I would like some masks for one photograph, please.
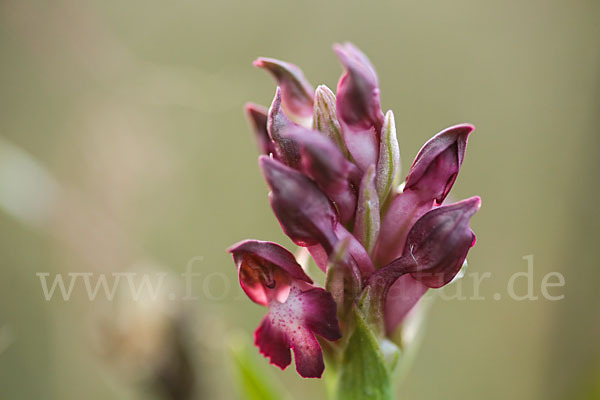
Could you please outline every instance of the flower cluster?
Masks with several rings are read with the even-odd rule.
[[[473,126],[465,124],[450,127],[437,134],[425,144],[416,157],[404,182],[400,185],[400,159],[393,112],[381,110],[377,75],[368,58],[351,43],[333,46],[344,68],[335,94],[323,84],[314,90],[297,66],[271,58],[259,58],[254,64],[272,74],[278,84],[273,102],[268,110],[255,104],[247,104],[246,111],[254,130],[260,151],[259,164],[270,190],[269,198],[273,210],[284,232],[297,245],[308,250],[316,263],[327,275],[325,288],[317,287],[291,253],[278,244],[255,240],[246,240],[229,248],[238,269],[240,285],[251,300],[270,309],[255,333],[255,344],[270,361],[283,369],[291,363],[290,348],[294,353],[297,370],[302,377],[320,377],[325,367],[319,340],[336,341],[348,335],[350,309],[359,306],[382,335],[391,335],[427,290],[444,286],[458,274],[475,239],[469,225],[470,217],[480,208],[480,198],[474,197],[449,205],[443,204],[458,174]]]

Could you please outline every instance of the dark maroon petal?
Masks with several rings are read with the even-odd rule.
[[[299,145],[301,157],[301,170],[308,176],[313,179],[319,187],[337,206],[342,222],[347,223],[353,218],[356,206],[356,194],[350,183],[350,176],[356,167],[346,159],[337,146],[328,138],[317,132],[298,127],[298,128],[288,130],[287,135]]]
[[[290,168],[275,160],[265,156],[259,156],[259,163],[268,184],[271,189],[270,198],[272,208],[284,232],[298,245],[305,247],[321,244],[329,254],[336,241],[334,229],[337,224],[338,217],[335,209],[329,200],[317,186],[314,182],[301,173]]]
[[[437,134],[425,144],[417,156],[409,173],[403,192],[394,197],[382,221],[380,235],[375,251],[376,262],[380,265],[385,265],[401,255],[404,249],[407,234],[418,219],[435,206],[442,204],[455,181],[464,157],[468,137],[474,128],[470,125],[464,124],[449,128]]]
[[[334,232],[337,239],[336,243],[341,240],[348,240],[348,246],[347,250],[349,254],[353,259],[359,269],[362,280],[366,280],[374,271],[374,266],[368,253],[359,241],[347,230],[341,224],[337,224]],[[328,254],[321,245],[318,244],[313,246],[309,246],[308,250],[319,268],[325,272],[328,266],[331,250]]]
[[[389,333],[414,305],[424,292],[424,288],[412,281],[414,280],[429,288],[439,288],[452,281],[460,270],[468,252],[474,243],[475,237],[469,226],[470,219],[481,206],[480,197],[474,197],[448,206],[442,206],[430,211],[418,220],[408,234],[403,255],[375,272],[370,278],[366,289],[370,295],[372,308],[378,312],[385,306],[390,314],[387,329]],[[398,293],[406,293],[406,298],[395,299],[389,298],[392,285],[397,285],[393,295],[397,297]]]
[[[291,363],[290,343],[287,334],[272,323],[269,313],[263,319],[260,325],[254,334],[255,340],[255,345],[258,347],[261,354],[270,359],[270,362],[283,370]]]
[[[314,91],[311,85],[309,84],[300,68],[293,64],[270,58],[259,58],[254,63],[255,66],[265,69],[270,72],[277,81],[278,86],[282,88],[283,106],[291,116],[306,117],[311,117],[313,113],[313,103]]]
[[[252,103],[247,103],[245,106],[245,111],[249,121],[252,126],[255,137],[260,153],[268,155],[274,152],[274,145],[267,131],[267,109],[259,105]]]
[[[338,115],[351,129],[359,131],[368,130],[374,126],[379,130],[383,121],[383,114],[380,107],[378,80],[373,66],[365,55],[351,43],[346,43],[342,45],[338,44],[334,45],[334,50],[345,68],[345,72],[339,81],[337,95],[337,107]]]
[[[375,71],[369,60],[360,50],[350,43],[346,43],[342,45],[336,44],[334,50],[345,68],[345,72],[340,79],[337,90],[337,98],[336,102],[338,117],[343,129],[346,146],[359,167],[364,170],[370,165],[377,162],[379,147],[379,135],[383,122],[384,117],[380,105],[378,81]]]
[[[416,157],[406,180],[405,190],[413,190],[419,193],[422,198],[435,200],[438,205],[442,203],[449,192],[457,176],[465,154],[469,134],[474,130],[474,126],[467,124],[461,124],[446,129],[436,135],[425,144]]]
[[[338,240],[349,240],[348,251],[358,266],[363,280],[365,280],[374,272],[374,266],[367,251],[354,235],[353,235],[340,224],[337,224],[335,228],[335,234]]]
[[[475,236],[469,225],[470,219],[479,209],[481,205],[480,197],[473,197],[448,206],[442,206],[428,212],[416,222],[408,235],[404,252],[404,257],[410,257],[414,262],[414,266],[410,272],[413,278],[432,288],[438,288],[450,282],[460,270],[468,252],[475,242]]]
[[[439,288],[452,281],[461,268],[468,252],[475,242],[475,236],[469,225],[470,219],[479,209],[482,201],[476,196],[448,206],[440,206],[428,212],[419,219],[411,229],[408,235],[402,256],[396,259],[379,270],[371,280],[373,286],[378,285],[388,290],[391,284],[402,275],[409,274],[414,278],[430,288]]]
[[[341,334],[338,323],[336,310],[337,306],[331,294],[323,289],[315,288],[302,293],[305,313],[304,316],[306,325],[312,332],[329,340],[334,341],[341,338]]]
[[[274,144],[274,149],[278,159],[285,164],[295,168],[299,168],[300,156],[298,145],[291,139],[287,137],[286,132],[291,128],[298,127],[285,114],[281,106],[282,97],[281,96],[281,89],[277,86],[275,96],[268,112],[267,129],[268,133]]]
[[[423,199],[417,191],[406,190],[395,196],[381,221],[380,232],[374,253],[376,263],[381,266],[385,265],[402,255],[407,235],[414,224],[418,219],[433,207],[433,199]]]

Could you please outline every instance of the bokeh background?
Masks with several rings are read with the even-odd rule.
[[[481,301],[435,300],[414,366],[398,388],[399,399],[600,399],[600,268],[598,257],[600,218],[597,206],[600,165],[600,3],[594,0],[420,1],[178,1],[1,0],[0,11],[0,397],[4,399],[153,399],[159,391],[194,385],[198,398],[238,399],[231,349],[246,348],[264,310],[248,301],[237,286],[235,268],[224,248],[249,236],[289,245],[268,206],[266,186],[257,168],[255,145],[241,108],[248,100],[268,105],[275,89],[270,77],[250,64],[258,56],[272,56],[299,64],[311,82],[334,88],[342,70],[330,48],[333,42],[351,40],[368,54],[379,74],[383,108],[395,111],[404,172],[421,145],[438,130],[463,121],[477,126],[453,194],[455,200],[478,194],[484,206],[471,224],[479,239],[469,258],[469,271],[493,274],[480,285]],[[164,273],[176,300],[128,302],[126,296],[90,301],[81,282],[75,285],[70,301],[45,300],[38,273],[110,273],[132,272]],[[507,296],[507,283],[514,273],[526,271],[528,255],[534,255],[534,292],[539,297],[543,275],[557,270],[565,276],[565,287],[551,289],[564,300],[515,301]],[[291,368],[281,374],[250,348],[245,354],[299,398],[323,398],[320,382],[301,380]],[[186,288],[181,275],[190,261],[198,276],[191,283],[196,300],[180,300]],[[473,295],[472,280],[465,279],[464,295]],[[516,291],[526,293],[527,285],[520,279]],[[163,386],[147,382],[157,375]]]

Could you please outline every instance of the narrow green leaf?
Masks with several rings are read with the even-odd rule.
[[[278,381],[266,371],[263,365],[256,363],[255,354],[251,353],[250,347],[246,340],[239,338],[232,338],[230,346],[234,368],[240,393],[240,398],[246,400],[279,400],[289,398],[289,396],[283,394],[281,389],[274,383]]]
[[[339,377],[336,400],[392,400],[392,395],[390,373],[388,369],[382,352],[376,337],[367,324],[360,310],[355,305],[354,312],[356,326],[345,351]]]

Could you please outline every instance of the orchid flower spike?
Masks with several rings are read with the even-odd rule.
[[[351,340],[363,324],[368,324],[378,344],[393,339],[402,323],[427,290],[443,287],[457,276],[475,239],[469,220],[481,207],[479,196],[451,204],[445,203],[463,163],[468,139],[474,128],[471,124],[456,125],[443,130],[427,141],[415,158],[404,182],[400,184],[400,156],[394,112],[382,113],[378,76],[367,56],[351,43],[334,45],[334,50],[344,68],[335,93],[322,84],[315,91],[298,66],[271,58],[258,58],[254,64],[272,74],[278,84],[269,109],[250,103],[246,105],[246,112],[258,145],[259,165],[268,186],[271,207],[284,233],[304,252],[308,252],[326,275],[325,288],[318,287],[289,251],[274,243],[255,240],[242,241],[229,249],[237,266],[240,286],[252,301],[269,309],[255,333],[255,343],[263,355],[284,370],[290,363],[292,349],[298,373],[304,377],[320,377],[324,369],[323,353],[340,368],[352,360],[361,359],[344,353],[364,339]]]

